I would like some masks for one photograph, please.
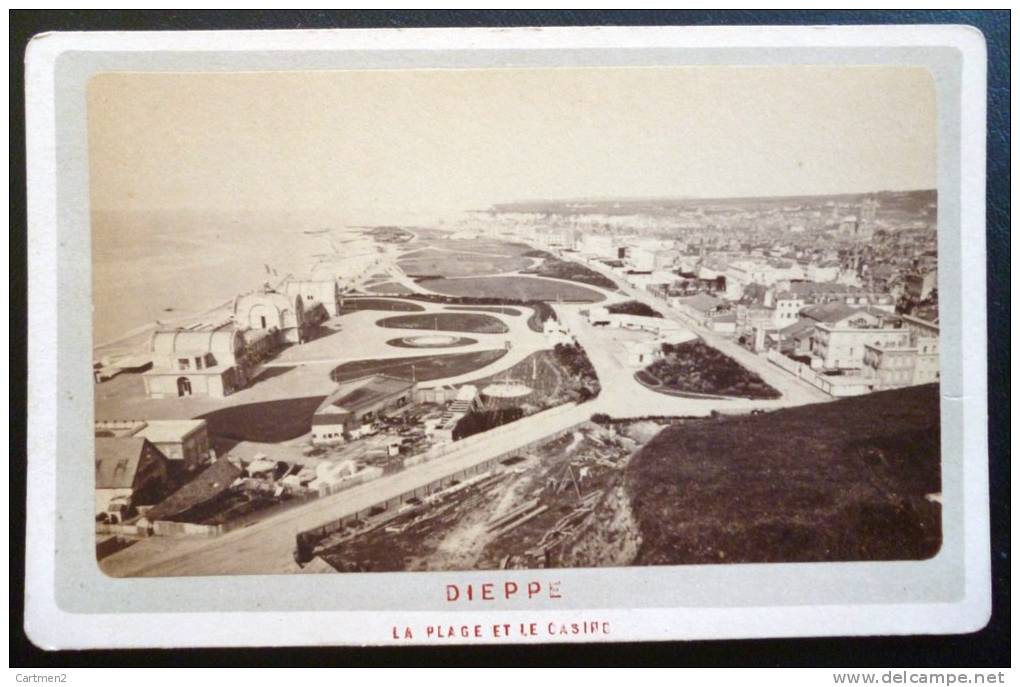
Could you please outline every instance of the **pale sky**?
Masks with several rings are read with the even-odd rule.
[[[718,197],[818,194],[935,188],[936,178],[936,118],[934,84],[925,69],[904,67],[812,67],[808,66],[497,70],[291,72],[204,74],[102,74],[89,87],[90,169],[94,209],[168,209],[283,212],[335,217],[351,223],[382,221],[405,213],[449,213],[518,199],[663,196]]]

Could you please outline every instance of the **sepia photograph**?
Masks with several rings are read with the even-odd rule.
[[[94,551],[101,571],[113,578],[280,574],[327,574],[926,560],[938,555],[943,539],[936,85],[928,68],[902,65],[702,65],[649,67],[96,73],[86,86],[94,405]],[[450,584],[447,601],[472,592]]]
[[[981,33],[960,25],[820,26],[582,26],[55,32],[32,37],[25,56],[28,361],[24,629],[31,643],[47,650],[214,647],[396,647],[943,635],[980,631],[992,617],[993,499],[988,429],[1001,406],[988,403],[988,315],[985,185],[1006,177],[986,174],[986,53]]]

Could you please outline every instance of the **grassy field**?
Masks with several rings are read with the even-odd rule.
[[[524,272],[541,276],[568,280],[595,286],[613,291],[617,289],[616,283],[607,277],[581,264],[571,261],[565,261],[550,255],[543,260],[537,267]]]
[[[935,555],[941,545],[940,506],[925,496],[941,491],[940,460],[939,391],[935,384],[747,416],[679,423],[663,430],[633,457],[627,471],[627,488],[643,541],[635,565],[921,559]]]
[[[599,302],[605,299],[602,294],[582,286],[568,283],[524,277],[507,277],[447,279],[431,279],[420,282],[423,287],[437,293],[452,296],[470,296],[514,299],[524,301],[530,300],[580,302]]]
[[[403,295],[408,295],[414,293],[412,290],[402,284],[395,282],[386,282],[365,287],[365,291],[373,293],[379,293]]]
[[[486,312],[495,313],[512,316],[520,316],[522,312],[518,309],[508,307],[486,306],[446,306],[445,310],[458,311],[465,311]]]
[[[333,369],[330,374],[333,381],[342,382],[372,374],[384,374],[409,380],[426,381],[460,375],[483,367],[494,362],[507,353],[504,349],[464,353],[416,356],[394,359],[381,359],[357,361],[343,364]]]
[[[689,393],[761,399],[780,398],[780,393],[764,382],[761,378],[721,352],[698,339],[680,344],[663,344],[664,357],[656,361],[635,375],[638,381],[652,389],[666,393]]]
[[[530,329],[540,333],[544,331],[544,324],[548,319],[556,320],[556,316],[552,307],[547,302],[540,300],[526,300],[501,296],[479,296],[475,295],[461,296],[456,296],[436,294],[414,294],[411,298],[433,303],[454,304],[460,304],[456,306],[449,305],[448,309],[468,311],[490,309],[494,306],[500,308],[509,305],[530,309],[531,313],[528,318],[527,323]]]
[[[530,267],[532,263],[531,259],[517,256],[483,255],[467,252],[456,252],[433,250],[421,250],[414,253],[413,257],[403,256],[398,263],[401,269],[410,276],[427,275],[437,275],[450,277],[475,276],[512,272]]]
[[[340,312],[341,315],[362,310],[373,310],[407,312],[419,312],[424,311],[424,308],[417,304],[404,300],[396,300],[373,298],[346,298],[343,302]]]
[[[388,328],[474,333],[488,333],[499,334],[508,332],[509,328],[502,322],[496,318],[485,314],[464,312],[452,313],[440,313],[420,314],[389,317],[377,321],[377,326]]]
[[[495,256],[512,257],[523,256],[532,249],[526,244],[484,238],[468,239],[427,238],[424,234],[420,234],[421,239],[413,244],[414,248],[424,251],[430,248]]]

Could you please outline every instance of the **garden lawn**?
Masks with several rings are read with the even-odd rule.
[[[383,374],[415,381],[427,381],[460,375],[486,366],[496,361],[506,354],[506,350],[499,349],[464,353],[416,356],[393,359],[380,359],[356,361],[342,364],[331,371],[330,376],[335,382],[343,382],[373,374]]]
[[[498,319],[489,315],[477,313],[444,313],[435,313],[397,316],[384,318],[376,322],[377,326],[388,328],[455,332],[500,334],[509,332],[509,328]]]
[[[477,254],[477,257],[492,256],[515,257],[524,255],[531,251],[531,247],[522,243],[510,242],[486,238],[470,239],[429,238],[423,233],[419,233],[420,240],[413,244],[414,248],[419,248],[423,251],[432,248],[436,248],[444,250]]]
[[[373,293],[377,293],[403,295],[408,295],[414,293],[412,290],[402,284],[395,282],[386,282],[365,287],[365,291]]]
[[[604,300],[604,296],[600,293],[582,286],[564,282],[523,277],[505,276],[488,278],[482,277],[451,279],[427,279],[419,282],[422,287],[442,295],[505,298],[526,301],[532,300],[547,301],[583,302],[592,303]]]
[[[485,306],[476,306],[472,307],[468,306],[446,306],[445,310],[458,311],[464,311],[487,312],[496,313],[511,316],[520,316],[522,312],[518,309],[507,307]]]
[[[400,267],[409,276],[434,275],[450,277],[473,276],[513,272],[530,267],[533,261],[529,258],[513,256],[483,255],[472,253],[429,250],[422,250],[415,253],[414,257],[404,257],[397,262]]]
[[[424,308],[417,304],[403,300],[396,300],[373,298],[345,298],[340,311],[341,315],[362,310],[374,310],[408,312],[419,312],[424,311]]]

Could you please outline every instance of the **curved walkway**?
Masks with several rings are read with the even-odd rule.
[[[454,384],[498,373],[513,366],[538,350],[550,348],[544,334],[532,331],[528,324],[528,317],[508,315],[500,313],[484,313],[504,323],[508,331],[501,334],[471,332],[472,343],[424,348],[398,347],[387,344],[393,337],[394,329],[377,326],[377,322],[393,314],[388,311],[362,310],[331,319],[327,324],[338,327],[337,331],[310,342],[287,349],[263,368],[287,368],[312,365],[335,365],[363,360],[400,358],[506,349],[508,341],[511,347],[499,360],[466,374],[421,383],[426,388],[447,384]],[[435,313],[449,313],[443,304],[415,301],[425,309],[416,315]],[[437,333],[460,337],[459,332],[440,330],[406,330],[409,336]]]

